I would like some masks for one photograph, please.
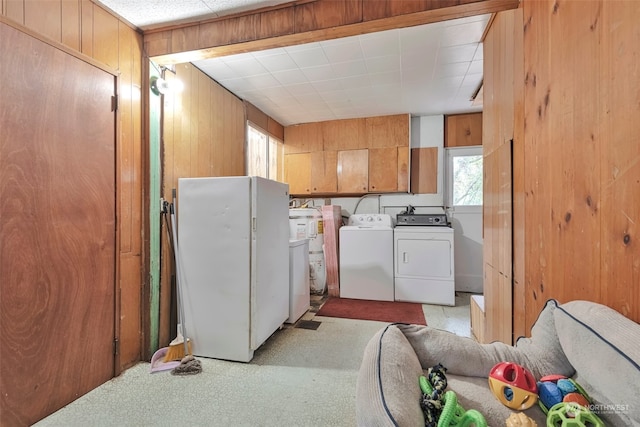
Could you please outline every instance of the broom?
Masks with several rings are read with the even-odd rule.
[[[171,224],[173,245],[176,268],[176,289],[177,305],[179,321],[178,326],[177,337],[170,344],[164,361],[181,360],[181,364],[172,370],[172,374],[177,375],[184,375],[201,373],[202,369],[200,361],[196,360],[192,354],[191,345],[190,341],[187,337],[185,325],[184,311],[182,289],[183,283],[183,274],[181,266],[180,253],[178,248],[177,231],[175,216],[176,192],[173,188],[172,195],[173,202],[170,207]]]

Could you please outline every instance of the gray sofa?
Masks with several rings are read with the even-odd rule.
[[[514,412],[499,402],[489,389],[487,377],[492,367],[499,362],[513,362],[528,368],[537,379],[549,374],[560,374],[572,378],[585,389],[594,401],[592,407],[607,426],[640,426],[640,325],[603,305],[585,301],[573,301],[560,305],[553,299],[546,303],[533,328],[530,338],[520,338],[514,347],[502,343],[480,344],[471,339],[426,326],[399,324],[390,324],[375,334],[366,347],[358,377],[356,391],[356,417],[358,426],[424,426],[424,418],[420,405],[419,377],[429,368],[439,363],[447,368],[448,389],[455,391],[460,404],[466,409],[476,409],[484,415],[489,426],[504,426],[507,418]],[[546,425],[546,416],[537,404],[524,412],[542,426]]]

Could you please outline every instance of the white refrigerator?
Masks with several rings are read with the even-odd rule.
[[[179,253],[184,278],[182,282],[186,333],[191,340],[194,355],[249,363],[255,351],[289,317],[289,224],[288,213],[289,185],[261,177],[240,177],[184,178],[178,180],[177,224]]]

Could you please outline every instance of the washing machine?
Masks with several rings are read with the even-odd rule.
[[[340,228],[339,232],[340,286],[340,297],[345,298],[388,301],[394,301],[393,234],[393,221],[391,216],[386,214],[358,214],[350,216],[346,225]]]
[[[428,304],[455,306],[454,237],[454,230],[446,225],[421,226],[417,225],[399,225],[394,228],[394,266],[395,300]]]

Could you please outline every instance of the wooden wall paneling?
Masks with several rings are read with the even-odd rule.
[[[482,113],[470,113],[468,114],[449,115],[445,116],[445,134],[444,147],[450,147],[475,146],[482,145]]]
[[[118,24],[119,22],[117,18],[98,6],[93,6],[93,52],[92,57],[97,60],[115,69],[118,69],[118,43],[113,42],[118,39]]]
[[[94,3],[90,0],[81,0],[81,27],[80,31],[81,35],[81,52],[88,56],[93,57],[93,46],[94,38],[93,40],[94,20]]]
[[[215,84],[211,86],[211,90],[212,134],[212,176],[223,176],[224,156],[224,151],[223,151],[225,142],[224,127],[224,123],[221,119],[225,107],[224,102],[224,94],[225,90],[218,85]]]
[[[62,27],[61,4],[61,0],[54,1],[48,0],[29,0],[24,2],[24,25],[29,28],[57,42],[61,42],[62,38]]]
[[[397,147],[397,192],[409,192],[409,171],[410,149],[409,147]]]
[[[276,138],[283,143],[284,139],[284,129],[283,125],[282,125],[274,119],[270,117],[268,117],[268,119],[267,130],[270,135]]]
[[[212,127],[211,92],[210,88],[214,82],[206,75],[198,70],[196,76],[198,83],[197,103],[195,109],[197,116],[197,127],[198,131],[196,144],[198,148],[196,160],[197,164],[196,172],[196,176],[204,176],[202,177],[212,176],[213,172],[212,161]]]
[[[601,26],[585,33],[580,25],[567,26],[564,21],[574,24],[578,21],[585,26],[601,13],[601,6],[595,3],[589,3],[589,7],[581,8],[577,4],[557,12],[556,19],[551,19],[551,32],[549,36],[556,39],[554,48],[568,50],[572,61],[566,64],[567,69],[577,69],[582,71],[571,76],[569,72],[558,76],[556,71],[549,75],[545,97],[541,102],[542,112],[541,124],[555,130],[549,133],[548,143],[561,149],[564,154],[561,158],[553,148],[545,153],[551,167],[558,166],[549,173],[560,191],[552,191],[552,212],[559,216],[553,225],[559,232],[557,244],[553,248],[551,259],[554,285],[559,284],[561,289],[553,288],[560,300],[574,299],[579,295],[584,299],[600,301],[600,279],[601,245],[584,245],[585,241],[596,241],[600,238],[601,212],[595,207],[601,201],[601,163],[603,142],[600,123],[594,120],[600,107],[600,67],[592,67],[594,57],[607,61],[599,51]],[[588,268],[574,268],[581,263],[588,263]],[[548,299],[548,295],[540,289],[543,299]],[[575,39],[582,40],[576,47]],[[556,88],[556,81],[561,85]]]
[[[338,152],[338,164],[337,168],[338,176],[338,192],[345,194],[353,193],[354,194],[362,194],[368,192],[368,169],[369,165],[368,158],[368,149],[361,149],[359,150],[344,150]]]
[[[295,7],[295,28],[297,32],[304,32],[340,26],[360,22],[362,21],[362,16],[363,6],[361,1],[336,0],[318,0],[316,1],[299,5]]]
[[[199,34],[198,47],[218,46],[238,43],[257,39],[258,31],[260,27],[260,16],[259,14],[241,16],[200,24],[199,29]],[[189,27],[184,27],[177,30],[172,31],[172,40],[176,33],[181,33]],[[183,45],[180,49],[175,51],[181,52],[189,50],[188,46]]]
[[[174,164],[173,163],[174,176],[171,188],[178,189],[178,178],[190,177],[191,173],[191,122],[193,115],[191,109],[191,98],[197,93],[193,83],[191,70],[194,65],[188,64],[180,64],[176,69],[176,77],[182,81],[183,89],[181,93],[174,95],[175,102],[174,111]],[[180,110],[175,111],[176,107]]]
[[[257,35],[257,39],[262,39],[279,36],[287,34],[293,34],[295,31],[294,20],[295,14],[294,7],[288,7],[264,12],[259,14],[259,23]]]
[[[61,0],[61,42],[65,45],[77,51],[81,51],[81,4],[80,0]]]
[[[187,99],[182,99],[189,103],[189,141],[190,139],[189,148],[190,152],[189,161],[189,177],[198,177],[202,176],[199,168],[200,162],[200,130],[199,126],[200,122],[199,101],[201,90],[199,76],[202,73],[194,66],[189,67],[191,91]]]
[[[120,23],[118,34],[118,62],[120,74],[118,78],[118,94],[120,99],[119,116],[120,148],[117,153],[120,167],[119,203],[120,213],[119,221],[121,233],[120,246],[120,252],[132,252],[133,224],[133,191],[135,184],[134,179],[134,172],[136,165],[134,164],[133,123],[131,99],[132,99],[132,42],[129,28]]]
[[[525,209],[525,171],[526,165],[524,153],[524,79],[523,26],[523,9],[520,8],[512,11],[514,19],[513,52],[510,56],[513,60],[513,75],[514,121],[512,150],[513,220],[512,226],[513,244],[513,332],[514,342],[518,337],[527,335],[525,296],[526,291],[525,284],[525,222],[526,218]]]
[[[24,0],[4,0],[4,7],[3,12],[7,18],[12,20],[24,26]]]
[[[420,194],[433,194],[437,193],[438,159],[438,147],[429,147],[425,148],[411,148],[411,193]]]
[[[176,51],[182,51],[186,50],[191,46],[198,46],[200,38],[200,27],[194,26],[189,27],[185,27],[178,30],[172,32],[170,41],[171,45],[171,50]]]
[[[395,192],[398,188],[398,154],[397,147],[389,147],[387,148],[370,148],[368,153],[369,159],[369,192]]]
[[[247,120],[256,126],[267,132],[269,127],[269,116],[263,112],[258,108],[249,102],[248,101],[244,101],[247,116]]]
[[[640,318],[640,146],[637,133],[637,125],[640,121],[640,95],[637,78],[629,79],[629,75],[640,73],[637,59],[640,54],[640,48],[634,40],[640,40],[640,29],[637,24],[640,19],[640,6],[634,3],[616,6],[603,4],[600,52],[602,59],[600,95],[603,99],[597,115],[609,118],[601,131],[601,167],[602,191],[599,209],[602,219],[601,239],[602,244],[601,301],[638,322]],[[621,55],[613,52],[626,52]]]
[[[225,154],[225,165],[229,165],[229,169],[226,174],[233,176],[241,176],[245,174],[245,149],[246,119],[243,102],[230,92],[224,90],[226,100],[225,104],[229,106],[226,110],[230,113],[230,117],[225,118],[225,125],[231,130],[226,134],[230,135],[225,139],[225,149],[229,149],[228,154]]]
[[[310,178],[311,192],[318,194],[329,194],[337,192],[337,151],[317,151],[311,153],[311,166]]]

